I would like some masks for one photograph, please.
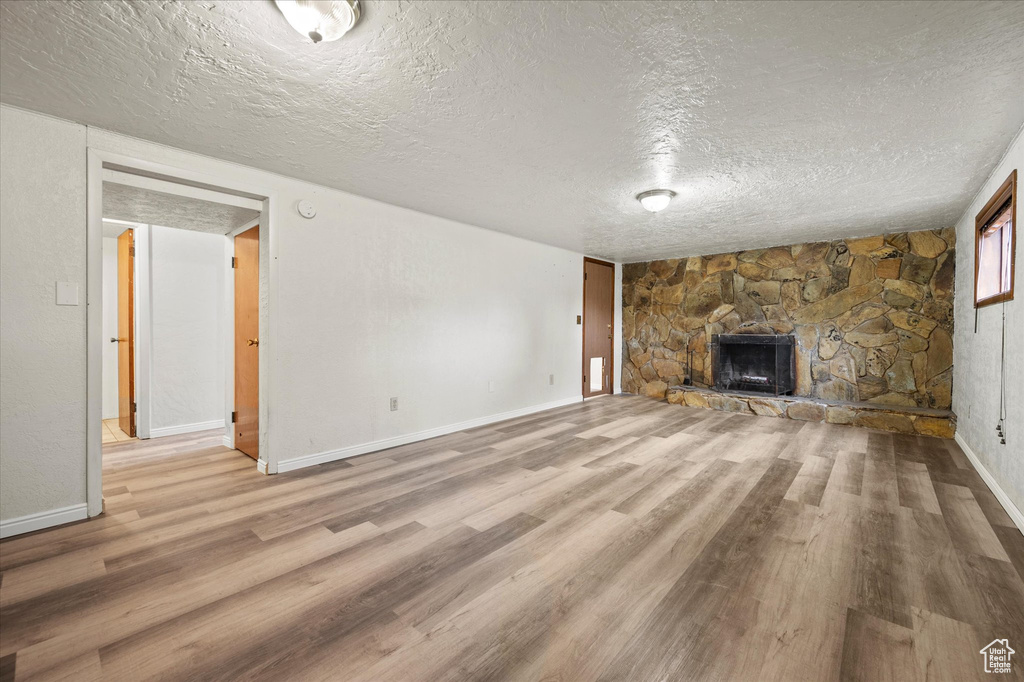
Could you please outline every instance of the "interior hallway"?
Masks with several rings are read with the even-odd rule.
[[[266,478],[254,471],[248,458],[222,447],[220,431],[110,444],[104,451],[105,514],[92,520],[7,540],[0,545],[0,666],[19,675],[74,673],[75,679],[299,679],[394,680],[493,679],[873,679],[894,670],[899,680],[985,678],[975,642],[1005,637],[1024,643],[1024,540],[954,441],[674,406],[640,397],[609,397],[376,453]]]

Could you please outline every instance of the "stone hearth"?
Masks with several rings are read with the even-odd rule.
[[[707,389],[679,385],[668,390],[666,399],[669,403],[736,413],[864,427],[899,433],[952,438],[956,427],[956,417],[951,411],[926,408],[902,407],[863,402],[829,402],[818,399],[788,396],[757,396],[744,393],[725,393]]]

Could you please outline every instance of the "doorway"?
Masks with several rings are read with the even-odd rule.
[[[259,357],[259,225],[235,235],[232,265],[234,270],[234,409],[232,416],[234,448],[258,461],[259,426],[258,391]]]
[[[117,343],[118,389],[118,423],[120,430],[130,437],[136,437],[134,366],[134,263],[135,254],[133,229],[126,229],[117,239],[117,328],[118,336],[111,340]]]
[[[583,306],[583,398],[613,393],[614,321],[614,287],[615,275],[614,264],[587,257],[584,261]]]

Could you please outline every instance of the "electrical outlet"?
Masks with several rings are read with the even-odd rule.
[[[550,374],[549,377],[549,385],[554,385],[555,381],[555,376],[554,374]]]
[[[398,409],[398,399],[397,397],[393,397],[391,398],[390,399],[390,411],[397,411]]]
[[[489,380],[491,381],[488,381],[488,392],[493,393],[495,390],[495,383],[493,380]]]

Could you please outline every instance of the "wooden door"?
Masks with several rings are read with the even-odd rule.
[[[614,265],[585,257],[584,262],[584,294],[583,317],[584,348],[583,359],[583,394],[584,398],[596,395],[612,393],[614,300]]]
[[[119,427],[126,434],[132,437],[136,437],[136,411],[134,373],[134,231],[130,228],[118,236],[117,260],[118,280],[118,335],[115,340],[118,344],[118,379]]]
[[[234,414],[235,448],[255,459],[258,459],[259,426],[258,418],[259,322],[259,228],[256,226],[236,236],[234,240],[234,286],[235,308],[234,322],[235,334]]]

